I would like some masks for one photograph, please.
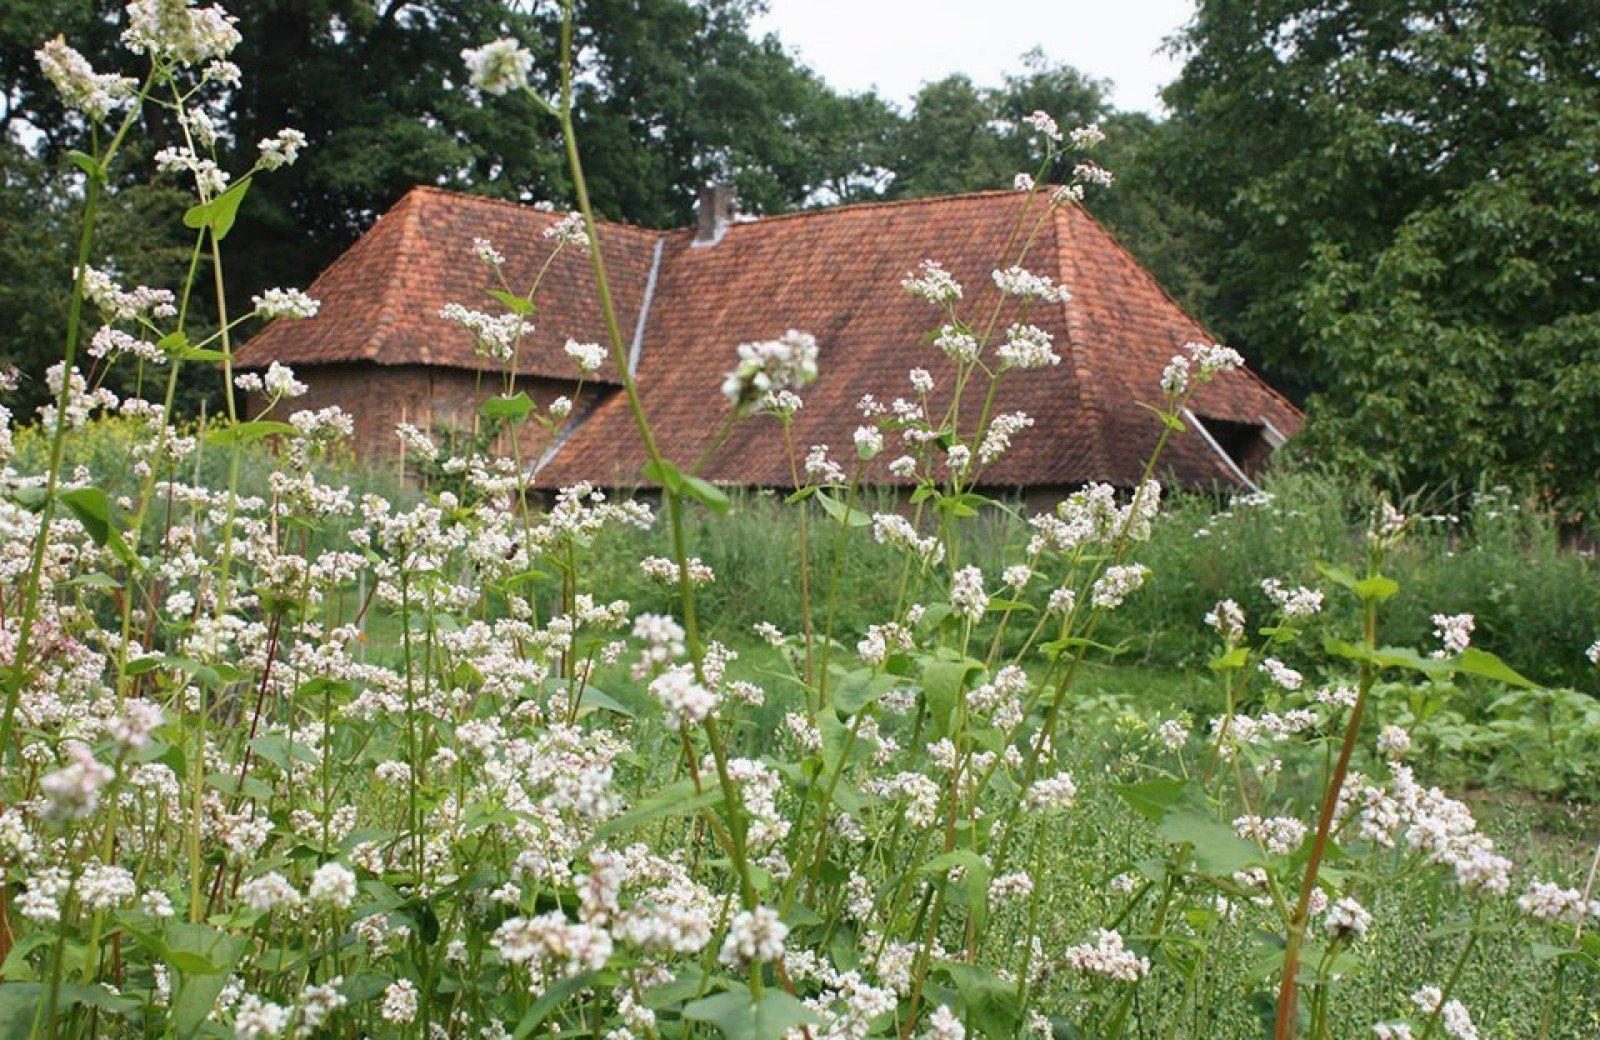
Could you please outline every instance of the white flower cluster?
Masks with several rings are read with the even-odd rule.
[[[1459,656],[1470,647],[1472,634],[1475,627],[1474,615],[1465,613],[1450,615],[1440,613],[1432,615],[1433,635],[1441,641],[1442,647],[1433,654],[1437,657]]]
[[[1056,285],[1050,277],[1032,273],[1019,265],[995,270],[992,276],[997,289],[1003,294],[1028,299],[1035,299],[1041,302],[1066,302],[1070,295],[1064,287]]]
[[[724,378],[723,393],[738,414],[746,414],[758,408],[768,395],[784,390],[799,390],[814,381],[818,374],[818,343],[810,334],[790,329],[779,339],[741,344],[737,347],[738,365]]]
[[[582,343],[569,338],[564,345],[564,352],[576,362],[581,372],[585,374],[597,372],[606,359],[606,349],[597,343]]]
[[[901,283],[903,288],[914,296],[933,304],[943,306],[953,304],[963,297],[963,286],[942,265],[930,259],[922,261],[917,271],[907,275]]]
[[[1066,961],[1076,970],[1118,981],[1137,982],[1149,973],[1150,965],[1149,959],[1126,949],[1123,937],[1116,931],[1099,929],[1094,942],[1069,947],[1064,954]]]
[[[788,929],[775,910],[758,904],[752,910],[742,911],[732,919],[718,959],[725,965],[738,967],[775,962],[782,958]]]
[[[1242,838],[1259,842],[1270,852],[1279,855],[1288,855],[1302,844],[1307,834],[1307,827],[1303,822],[1292,817],[1262,817],[1254,814],[1238,817],[1233,822],[1234,831]]]
[[[473,336],[476,351],[481,355],[497,360],[511,360],[521,339],[533,331],[533,325],[516,314],[491,315],[452,302],[439,311],[440,318],[466,328]]]
[[[298,289],[270,288],[251,298],[256,315],[264,319],[270,319],[283,317],[304,319],[314,317],[320,309],[319,302]]]
[[[466,66],[473,86],[489,94],[503,95],[512,90],[527,87],[534,59],[531,53],[514,39],[502,38],[477,48],[463,49],[461,56]]]
[[[67,107],[78,110],[96,122],[103,120],[114,110],[134,97],[138,82],[127,76],[97,73],[85,57],[66,43],[63,37],[58,36],[36,51],[35,57],[46,77],[56,89]]]
[[[1111,610],[1119,607],[1130,594],[1143,586],[1150,572],[1148,567],[1142,564],[1118,564],[1107,567],[1091,589],[1091,601],[1096,608],[1103,610]]]
[[[1062,359],[1053,350],[1053,337],[1045,330],[1033,325],[1018,323],[1007,328],[1005,340],[996,351],[1003,368],[1022,370],[1036,369],[1059,364]]]

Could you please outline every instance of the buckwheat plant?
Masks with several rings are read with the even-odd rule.
[[[291,129],[263,141],[254,167],[229,173],[215,163],[215,116],[240,77],[226,57],[239,38],[226,12],[177,0],[134,0],[123,39],[139,78],[97,71],[59,38],[38,51],[45,72],[83,122],[83,226],[53,403],[37,419],[49,450],[41,472],[0,469],[0,649],[5,703],[0,725],[0,1037],[11,1038],[360,1038],[844,1040],[1246,1035],[1264,1010],[1278,1036],[1478,1037],[1463,985],[1480,945],[1519,928],[1547,990],[1536,1035],[1580,1027],[1597,966],[1595,878],[1523,873],[1478,826],[1466,805],[1418,778],[1412,717],[1372,718],[1383,677],[1523,686],[1529,681],[1471,643],[1473,619],[1441,613],[1437,648],[1385,647],[1379,613],[1398,588],[1381,571],[1408,524],[1391,508],[1374,517],[1362,568],[1262,576],[1272,615],[1253,619],[1227,600],[1208,613],[1221,713],[1107,726],[1138,753],[1097,761],[1094,700],[1078,687],[1107,656],[1105,623],[1151,576],[1140,554],[1160,516],[1159,462],[1197,390],[1242,363],[1226,346],[1189,344],[1148,391],[1159,442],[1134,487],[1088,486],[1026,519],[978,490],[1034,418],[998,407],[1000,387],[1061,360],[1031,313],[1070,292],[1026,267],[1042,222],[1111,176],[1083,156],[1103,135],[1028,116],[1041,164],[1015,184],[1029,199],[988,283],[963,286],[932,256],[902,283],[928,306],[932,367],[908,372],[906,396],[860,402],[861,423],[831,446],[796,444],[793,420],[825,359],[804,329],[729,348],[723,423],[776,423],[788,456],[797,521],[797,609],[756,627],[778,664],[755,668],[696,609],[717,573],[694,552],[688,516],[713,522],[734,503],[660,446],[630,374],[574,128],[573,10],[563,9],[559,95],[539,102],[562,131],[577,210],[550,226],[545,264],[529,286],[509,284],[495,243],[474,244],[501,312],[446,307],[504,377],[464,452],[402,426],[398,442],[428,478],[414,494],[360,495],[324,476],[352,424],[338,409],[291,411],[305,386],[284,366],[233,378],[233,334],[245,321],[313,316],[318,303],[294,289],[269,289],[240,311],[227,306],[221,248],[253,179],[295,160],[306,140]],[[530,423],[556,434],[571,420],[571,400],[538,406],[516,387],[544,269],[563,249],[585,252],[596,276],[607,341],[564,346],[581,379],[613,363],[646,450],[658,507],[579,484],[539,507],[521,432]],[[128,135],[154,105],[180,135],[155,161],[193,181],[189,278],[174,288],[126,287],[96,257],[96,216]],[[1385,934],[1450,916],[1437,975],[1385,974],[1382,1006],[1348,1000],[1346,986]],[[603,594],[593,576],[616,531],[654,528],[660,509],[671,553],[634,561],[671,606],[646,611]],[[66,462],[69,445],[110,412],[137,426],[132,492],[112,494]],[[860,632],[843,628],[847,554],[871,542],[895,554],[893,610]],[[529,89],[532,53],[506,38],[465,53],[470,89],[488,97]],[[216,364],[227,374],[224,415],[193,430],[168,416],[181,371]],[[899,510],[873,511],[867,464],[892,453],[887,469],[913,488]],[[163,400],[117,400],[101,383],[113,363],[151,374]],[[243,493],[240,463],[276,445],[264,494]],[[1330,596],[1354,597],[1363,624],[1343,634],[1323,614]],[[981,550],[1011,518],[1002,565]],[[264,403],[252,418],[238,409],[241,389]],[[224,479],[199,479],[220,453]]]

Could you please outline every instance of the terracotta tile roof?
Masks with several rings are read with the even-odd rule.
[[[794,423],[797,447],[829,442],[837,457],[854,458],[855,403],[868,392],[884,402],[908,394],[907,370],[924,367],[936,377],[935,403],[953,382],[953,365],[925,341],[939,317],[935,308],[906,294],[899,282],[926,257],[940,262],[966,287],[969,305],[981,297],[993,305],[990,275],[1018,227],[1033,227],[1044,206],[1026,213],[1027,197],[1016,192],[993,192],[896,203],[874,203],[733,224],[715,246],[695,248],[687,231],[670,236],[645,334],[637,386],[665,453],[682,464],[706,455],[699,474],[718,483],[787,487],[791,480],[776,421],[758,417],[735,424],[720,445],[712,445],[728,409],[718,390],[737,343],[773,338],[790,327],[811,332],[820,340],[820,373]],[[1025,265],[1070,287],[1068,304],[1032,307],[1027,320],[1053,333],[1062,365],[1004,376],[995,408],[1026,411],[1036,422],[982,479],[990,487],[1060,486],[1104,479],[1124,486],[1137,481],[1160,424],[1136,402],[1155,398],[1160,370],[1181,344],[1210,338],[1085,211],[1064,207],[1043,220]],[[620,486],[638,484],[644,455],[625,402],[618,394],[576,428],[538,477],[541,485],[558,486],[581,480]],[[1224,376],[1200,394],[1194,409],[1200,416],[1255,424],[1265,418],[1286,436],[1300,429],[1299,412],[1251,372]],[[1199,436],[1177,437],[1161,472],[1185,485],[1236,484],[1236,478]],[[894,483],[886,465],[897,453],[891,444],[869,473],[876,482]],[[1000,310],[1000,328],[1016,316],[1009,306]]]
[[[503,269],[507,282],[519,293],[526,290],[555,249],[541,233],[563,216],[505,201],[465,195],[424,186],[413,189],[314,282],[308,292],[323,303],[315,319],[273,322],[238,351],[238,367],[262,367],[274,360],[295,366],[364,361],[385,365],[427,365],[499,371],[501,363],[475,355],[470,334],[437,315],[450,302],[496,314],[506,308],[486,294],[499,286],[490,270],[473,253],[474,238],[488,238],[507,259]],[[518,372],[564,378],[575,376],[575,368],[561,349],[567,338],[606,343],[590,260],[577,250],[566,249],[551,263],[540,286],[534,332],[519,349]],[[625,333],[632,334],[659,233],[608,222],[601,231],[603,255]],[[609,360],[594,380],[616,382],[617,374]]]
[[[868,392],[884,402],[909,394],[907,371],[922,366],[936,377],[935,405],[942,405],[953,380],[953,365],[927,342],[940,313],[902,290],[899,282],[924,259],[938,260],[967,288],[966,314],[986,313],[996,302],[990,275],[1003,256],[1015,262],[1017,229],[1037,228],[1023,264],[1069,287],[1068,303],[1033,306],[1027,319],[1053,334],[1061,365],[1005,376],[994,407],[1027,412],[1036,421],[982,480],[995,487],[1070,486],[1093,480],[1133,484],[1159,432],[1159,422],[1137,403],[1155,398],[1160,370],[1182,343],[1211,338],[1091,216],[1075,206],[1047,212],[1041,198],[1005,191],[890,203],[872,203],[735,223],[715,245],[695,247],[692,231],[655,232],[607,223],[600,236],[625,336],[632,337],[658,241],[663,251],[645,323],[637,387],[665,453],[682,465],[704,456],[700,475],[719,483],[782,487],[792,483],[776,421],[762,416],[736,423],[717,441],[729,408],[719,389],[738,343],[772,338],[791,328],[809,331],[820,341],[820,373],[794,423],[798,450],[828,442],[838,457],[852,458],[857,401]],[[419,188],[404,199],[312,285],[323,311],[311,321],[274,323],[241,351],[242,366],[280,360],[299,366],[339,361],[487,368],[464,332],[436,318],[441,306],[454,301],[495,311],[490,276],[472,254],[473,237],[487,237],[506,254],[513,285],[525,284],[551,249],[539,233],[557,217],[509,203]],[[587,259],[569,250],[553,264],[538,295],[537,333],[518,359],[520,371],[571,379],[575,373],[560,347],[567,337],[606,342]],[[644,452],[623,396],[615,392],[574,428],[537,477],[550,487],[586,480],[613,487],[640,484]],[[1301,413],[1251,372],[1226,375],[1200,393],[1193,410],[1203,418],[1270,424],[1287,437],[1300,429]],[[1188,486],[1237,483],[1237,479],[1200,436],[1176,438],[1161,474]],[[898,453],[892,443],[869,473],[878,482],[895,483],[885,466]],[[996,313],[1000,329],[1017,315],[1010,302]]]

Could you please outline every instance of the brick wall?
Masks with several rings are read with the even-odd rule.
[[[438,428],[447,427],[469,432],[476,428],[481,403],[502,392],[504,381],[499,374],[429,366],[383,366],[366,362],[297,367],[295,376],[310,388],[307,394],[281,406],[273,418],[286,418],[291,411],[338,406],[353,416],[354,424],[353,450],[359,458],[374,460],[394,458],[400,445],[393,431],[402,421],[438,436]],[[562,394],[574,398],[574,414],[581,414],[614,388],[585,386],[580,397],[575,381],[524,376],[517,381],[517,390],[526,393],[542,408]],[[520,428],[520,457],[531,462],[548,446],[550,438],[544,427],[531,420]],[[250,415],[258,415],[262,402],[253,394],[247,406]],[[509,455],[512,446],[506,442],[498,448]]]

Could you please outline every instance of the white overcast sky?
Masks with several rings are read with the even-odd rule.
[[[1178,63],[1162,52],[1162,42],[1190,19],[1193,0],[770,0],[770,13],[758,21],[756,30],[774,33],[833,86],[853,92],[876,87],[884,97],[903,104],[922,84],[961,71],[982,85],[996,85],[1004,73],[1020,69],[1020,55],[1038,45],[1054,60],[1066,62],[1095,77],[1113,81],[1112,101],[1119,108],[1159,113],[1158,90],[1177,74]]]

